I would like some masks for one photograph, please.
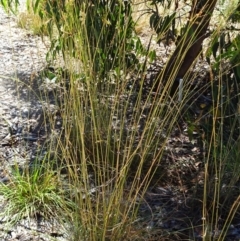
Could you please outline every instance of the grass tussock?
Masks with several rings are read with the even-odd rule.
[[[23,29],[29,30],[35,35],[41,35],[39,36],[46,35],[47,35],[47,32],[45,28],[44,29],[44,24],[41,18],[35,14],[31,11],[29,12],[23,12],[18,15],[18,21],[17,23],[20,28],[25,28]]]
[[[7,218],[6,220],[8,225],[14,225],[23,219],[37,217],[41,216],[47,219],[54,218],[61,223],[64,219],[64,214],[70,211],[73,206],[73,202],[71,202],[63,192],[62,187],[62,183],[59,179],[59,176],[50,164],[44,161],[39,164],[35,164],[32,166],[24,169],[17,166],[13,167],[10,180],[7,184],[1,184],[0,189],[1,195],[3,195],[7,203],[6,207],[1,214],[2,216]],[[57,214],[62,213],[61,219]]]

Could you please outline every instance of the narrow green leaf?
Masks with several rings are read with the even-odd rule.
[[[34,8],[34,13],[37,13],[38,8],[40,0],[36,0],[35,5],[34,3],[34,7],[33,10]]]

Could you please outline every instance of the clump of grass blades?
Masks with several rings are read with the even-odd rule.
[[[216,99],[213,104],[216,107],[211,110],[212,118],[209,120],[208,125],[209,129],[205,133],[207,137],[203,140],[206,152],[205,159],[205,176],[204,189],[202,198],[203,202],[203,226],[204,240],[211,238],[213,233],[217,234],[218,240],[224,240],[227,234],[228,230],[232,223],[239,207],[238,203],[239,197],[238,183],[239,177],[239,118],[237,110],[235,110],[233,115],[228,115],[230,108],[233,108],[233,104],[230,100],[223,101],[222,91],[219,91]],[[219,73],[218,82],[218,86],[223,86],[222,77],[221,73]],[[218,222],[221,218],[224,222]]]
[[[47,33],[47,32],[43,30],[42,26],[41,19],[40,17],[35,15],[35,14],[28,12],[29,13],[23,12],[25,13],[20,13],[18,16],[18,26],[25,29],[32,31],[33,34],[36,35],[46,35]]]
[[[121,70],[117,69],[112,70],[114,78],[110,78],[108,72],[101,71],[104,81],[104,88],[98,88],[99,76],[92,70],[92,53],[88,51],[90,45],[83,45],[83,49],[78,52],[82,61],[80,70],[85,79],[78,78],[73,74],[70,78],[70,89],[64,100],[63,120],[64,138],[61,148],[61,152],[68,168],[70,182],[73,186],[71,193],[78,207],[74,217],[74,240],[130,240],[139,239],[147,230],[140,230],[136,228],[137,210],[149,185],[155,180],[160,178],[159,166],[167,138],[176,122],[181,105],[170,106],[166,88],[164,93],[156,98],[149,93],[143,98],[143,81],[146,70],[134,74],[140,77],[140,84],[136,79],[132,79],[130,84],[127,76],[129,72],[125,60],[124,45],[119,41],[118,64]],[[84,37],[84,29],[74,23],[74,29],[83,30],[79,34],[79,43]],[[130,85],[134,86],[139,85],[139,90],[132,88],[126,88]],[[68,51],[75,51],[68,46]]]
[[[130,230],[134,227],[134,223],[137,218],[137,208],[143,198],[144,194],[152,180],[161,160],[164,149],[166,138],[170,131],[171,126],[176,120],[169,108],[157,101],[152,108],[150,106],[149,116],[144,116],[144,112],[150,104],[150,94],[145,101],[141,100],[141,90],[137,95],[137,99],[135,103],[131,99],[132,91],[126,94],[123,90],[124,84],[119,84],[114,93],[109,94],[105,92],[100,94],[89,87],[88,91],[83,93],[73,86],[66,102],[68,107],[65,109],[64,118],[66,122],[64,126],[65,134],[65,144],[61,147],[69,168],[70,178],[76,190],[72,192],[79,207],[80,213],[76,213],[76,226],[78,231],[83,230],[83,237],[90,237],[85,240],[119,240],[125,238],[130,238]],[[130,113],[132,108],[133,113]]]
[[[43,163],[34,165],[31,167],[27,167],[24,169],[19,168],[17,165],[13,168],[10,180],[8,184],[0,183],[0,192],[5,201],[4,209],[0,216],[5,217],[7,224],[12,225],[23,219],[36,218],[40,216],[46,219],[50,219],[54,218],[60,222],[64,220],[64,214],[69,213],[71,208],[74,206],[72,202],[66,198],[57,172],[46,162]]]
[[[101,76],[96,70],[102,65],[96,66],[99,56],[100,46],[95,46],[99,42],[103,45],[101,29],[95,29],[100,37],[94,40],[94,49],[88,38],[87,39],[89,28],[80,21],[68,21],[68,32],[73,32],[78,51],[70,42],[63,42],[64,56],[74,52],[74,57],[81,60],[77,69],[80,73],[78,75],[70,74],[70,88],[65,96],[62,112],[64,139],[59,145],[68,170],[69,181],[72,186],[70,195],[77,206],[74,216],[73,235],[73,240],[138,240],[148,234],[148,230],[137,228],[137,210],[150,184],[161,178],[160,165],[166,142],[176,123],[182,108],[184,101],[173,104],[168,96],[171,83],[165,86],[163,92],[153,96],[150,92],[145,96],[143,85],[146,67],[143,63],[142,71],[132,73],[141,80],[133,79],[129,81],[127,77],[131,72],[126,62],[126,57],[124,36],[126,30],[122,30],[121,41],[116,41],[117,55],[108,63],[108,68],[100,69]],[[74,66],[74,61],[71,57],[68,62],[68,66]],[[128,87],[138,85],[139,89]],[[108,49],[107,42],[104,49]],[[109,75],[109,63],[111,71]]]
[[[213,106],[210,112],[211,117],[207,122],[207,127],[205,130],[205,138],[203,139],[205,150],[205,174],[204,189],[202,198],[203,202],[203,209],[202,213],[203,217],[203,240],[208,240],[213,238],[212,234],[215,234],[218,240],[225,240],[229,228],[234,222],[239,206],[239,189],[237,188],[239,180],[239,112],[238,108],[239,98],[239,92],[238,87],[239,79],[234,69],[236,65],[229,59],[219,55],[215,65],[221,66],[223,61],[229,61],[231,64],[226,68],[221,67],[217,68],[213,65],[215,80],[211,81],[212,89]],[[226,26],[222,26],[216,30],[216,34],[226,28]],[[229,85],[236,86],[231,91],[227,90]],[[232,73],[232,78],[225,78],[227,73]],[[226,21],[232,13],[227,12],[225,18]]]

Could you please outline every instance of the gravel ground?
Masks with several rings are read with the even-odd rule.
[[[55,109],[54,103],[47,102],[35,95],[36,91],[35,87],[39,71],[45,67],[46,63],[45,59],[46,47],[39,36],[34,36],[28,31],[18,28],[17,24],[16,17],[7,15],[0,6],[0,103],[0,160],[1,164],[0,169],[0,182],[7,182],[8,178],[7,174],[13,165],[17,164],[20,166],[28,165],[36,156],[36,154],[44,141],[49,137],[48,128],[44,125],[43,108],[50,108]],[[14,227],[10,229],[6,227],[6,221],[10,220],[0,220],[0,240],[16,241],[55,240],[63,241],[68,240],[63,229],[53,220],[51,222],[31,220],[23,220]],[[21,1],[21,5],[20,12],[25,9],[24,1]],[[2,200],[2,208],[4,208]]]

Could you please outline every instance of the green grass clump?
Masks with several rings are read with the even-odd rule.
[[[12,225],[23,219],[42,217],[46,219],[56,218],[59,222],[64,220],[64,214],[69,211],[72,205],[73,208],[73,203],[64,196],[64,191],[58,175],[49,164],[43,163],[22,169],[16,166],[12,169],[11,177],[9,183],[1,183],[0,188],[0,193],[3,197],[7,205],[5,207],[1,215],[6,218],[7,224]],[[61,217],[58,215],[61,214]]]

